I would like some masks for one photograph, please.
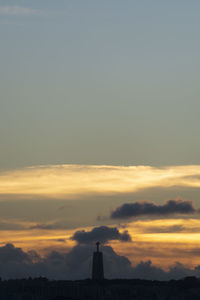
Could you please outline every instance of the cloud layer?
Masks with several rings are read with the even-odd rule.
[[[75,241],[76,241],[81,244],[83,244],[94,243],[98,241],[102,243],[105,243],[112,240],[117,240],[125,242],[127,241],[131,241],[131,237],[128,232],[129,231],[125,231],[122,233],[120,233],[118,229],[115,227],[113,228],[105,226],[99,226],[101,227],[96,227],[89,231],[81,230],[83,231],[76,231],[72,237],[70,238]]]
[[[22,197],[26,199],[30,198],[33,199],[37,196],[41,198],[57,198],[61,199],[83,197],[96,194],[103,195],[108,194],[131,193],[150,188],[163,187],[200,187],[200,165],[190,166],[176,166],[159,168],[147,166],[115,166],[93,165],[50,165],[48,166],[40,166],[30,167],[22,169],[4,172],[0,171],[0,197],[3,199],[12,199]]]
[[[169,200],[163,205],[156,205],[155,203],[151,202],[144,202],[126,203],[122,205],[116,209],[111,213],[111,218],[116,219],[125,219],[133,217],[144,216],[165,216],[177,214],[192,214],[196,211],[195,210],[191,202],[190,201],[182,200]]]

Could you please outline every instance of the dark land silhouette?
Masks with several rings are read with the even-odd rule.
[[[95,281],[90,279],[79,281],[50,281],[45,278],[26,279],[1,281],[0,284],[0,300],[177,300],[200,300],[200,279],[193,277],[188,277],[181,280],[161,281],[139,280],[140,279],[128,280],[119,279],[117,280],[109,280]]]

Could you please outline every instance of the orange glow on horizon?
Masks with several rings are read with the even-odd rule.
[[[200,249],[200,231],[197,230],[200,228],[200,220],[190,219],[186,220],[182,219],[172,219],[168,220],[146,220],[133,222],[127,225],[126,230],[128,230],[131,236],[133,241],[131,242],[112,241],[109,243],[119,255],[123,255],[129,258],[132,264],[135,265],[141,261],[151,260],[153,264],[167,269],[171,265],[178,261],[190,267],[200,264],[199,254],[198,249]],[[77,244],[70,239],[74,232],[81,229],[71,230],[35,230],[7,231],[1,231],[1,244],[12,243],[17,247],[21,247],[26,251],[31,250],[35,250],[42,255],[52,250],[56,250],[64,252],[67,252]],[[146,232],[147,229],[156,231],[156,228],[160,230],[161,224],[165,229],[172,226],[183,225],[185,232],[158,233]],[[89,231],[93,228],[89,227],[84,230]],[[192,233],[192,228],[196,231]],[[12,240],[10,237],[12,234]]]

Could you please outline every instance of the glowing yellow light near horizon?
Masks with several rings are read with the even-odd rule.
[[[85,195],[98,193],[99,194],[111,194],[118,193],[135,192],[141,189],[156,187],[184,186],[189,187],[200,187],[200,180],[198,177],[200,174],[200,166],[175,166],[158,168],[147,166],[112,166],[68,165],[52,165],[50,166],[39,166],[4,172],[0,172],[0,194],[7,198],[16,196],[33,197],[39,195],[44,198],[61,198]]]
[[[132,237],[132,242],[110,241],[110,244],[118,254],[127,256],[134,266],[142,260],[144,261],[150,259],[154,265],[160,266],[166,269],[176,261],[178,261],[186,265],[194,266],[200,263],[199,255],[198,252],[193,253],[192,250],[200,248],[200,221],[196,219],[171,219],[163,220],[142,220],[129,223],[126,228]],[[40,254],[44,254],[51,250],[57,250],[67,252],[77,243],[70,239],[74,232],[83,228],[72,230],[42,230],[36,229],[28,230],[12,231],[12,239],[10,241],[11,231],[1,230],[1,241],[2,245],[6,243],[12,243],[17,247],[21,247],[26,251],[34,249]],[[180,232],[162,233],[156,232],[156,228],[160,229],[161,227],[166,228],[177,225],[184,225],[184,232]],[[84,230],[89,231],[93,228],[92,227],[88,227]],[[61,244],[60,240],[65,240],[65,242]],[[151,232],[152,227],[155,232]],[[29,226],[34,224],[30,222]],[[124,228],[119,230],[123,232]],[[146,229],[150,230],[148,233]],[[196,230],[193,233],[192,230]]]

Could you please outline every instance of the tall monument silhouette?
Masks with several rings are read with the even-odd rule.
[[[99,248],[100,242],[97,242],[96,244],[97,248],[96,252],[93,253],[93,257],[92,274],[92,280],[103,280],[104,278],[103,260],[103,253],[99,251]]]

